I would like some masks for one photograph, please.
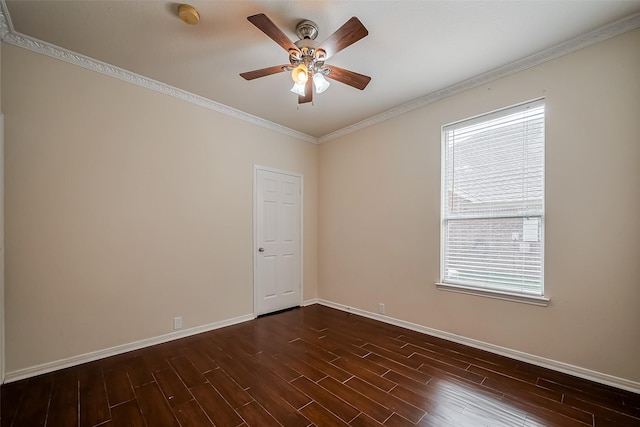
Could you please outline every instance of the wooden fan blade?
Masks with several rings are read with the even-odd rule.
[[[288,36],[281,31],[265,14],[262,13],[247,17],[247,19],[259,29],[283,48],[288,51],[292,49],[298,50],[294,43],[290,40]]]
[[[361,90],[365,89],[371,79],[371,77],[348,70],[338,67],[332,65],[327,67],[331,69],[331,71],[326,77],[340,82]]]
[[[312,80],[313,79],[309,78],[306,83],[305,86],[305,94],[306,95],[302,96],[299,95],[298,100],[298,104],[309,103],[307,102],[312,102],[313,98],[313,85]]]
[[[280,65],[251,71],[242,73],[240,73],[240,76],[247,80],[251,80],[273,74],[279,73],[284,71],[283,67],[285,67],[289,64],[285,65]]]
[[[318,49],[323,49],[326,53],[328,58],[368,35],[368,31],[357,17],[353,17],[318,46]]]

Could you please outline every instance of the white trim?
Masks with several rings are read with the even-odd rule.
[[[437,101],[480,86],[496,80],[558,58],[640,27],[640,12],[632,15],[537,53],[450,86],[423,96],[374,116],[320,137],[317,143],[324,143],[344,136],[433,103]]]
[[[200,326],[170,333],[155,337],[141,340],[105,349],[74,356],[10,372],[6,374],[5,381],[7,383],[24,379],[89,362],[143,348],[206,332],[225,327],[241,323],[255,319],[253,314],[245,315]]]
[[[5,0],[0,0],[0,40],[4,40],[7,35],[14,32],[12,22],[6,6]]]
[[[201,106],[310,143],[322,143],[333,140],[430,104],[442,99],[571,53],[640,27],[640,12],[632,15],[532,55],[421,97],[351,125],[317,138],[258,117],[177,88],[93,59],[19,33],[14,31],[5,1],[0,0],[0,39],[5,42],[110,76]]]
[[[317,298],[313,298],[308,300],[303,300],[302,305],[302,307],[306,307],[315,304],[319,304],[319,299]]]
[[[4,305],[5,299],[4,295],[5,291],[5,282],[4,275],[5,271],[4,256],[4,199],[4,115],[0,111],[0,384],[4,383],[5,373],[5,309]]]
[[[487,215],[474,214],[470,215],[446,215],[447,207],[447,138],[445,134],[450,131],[471,126],[475,126],[517,113],[521,113],[529,108],[542,108],[544,112],[543,122],[546,127],[546,97],[539,97],[533,99],[454,121],[441,126],[441,178],[440,219],[440,281],[435,283],[438,290],[447,291],[508,301],[512,302],[525,303],[544,307],[548,307],[550,299],[544,295],[544,280],[542,280],[540,291],[543,295],[534,295],[505,290],[487,288],[459,283],[444,281],[446,267],[445,262],[445,249],[447,245],[445,229],[448,220],[463,220],[488,219]],[[543,204],[541,211],[533,212],[528,212],[527,218],[538,218],[542,226],[541,278],[544,278],[544,251],[545,200],[544,193],[546,189],[544,184],[545,174],[545,159],[543,155],[543,167],[542,180],[543,196],[542,200]],[[511,219],[524,218],[524,215],[503,214],[505,215],[491,215],[491,219],[500,218],[507,218]],[[543,141],[543,153],[547,143]]]
[[[174,332],[160,336],[113,347],[83,354],[31,367],[13,371],[4,376],[2,383],[7,383],[16,381],[74,366],[140,349],[186,337],[253,320],[257,317],[251,313],[246,315],[237,317],[209,324]],[[302,301],[302,306],[304,307],[319,303],[317,298]]]
[[[18,46],[87,69],[137,85],[226,115],[293,137],[306,142],[317,143],[317,138],[311,136],[225,105],[181,89],[106,63],[68,50],[14,31],[8,19],[9,14],[4,0],[0,0],[0,36],[4,42]]]
[[[258,299],[256,270],[257,272],[257,259],[256,252],[258,244],[257,227],[257,174],[258,170],[276,173],[284,175],[294,176],[300,179],[300,240],[299,244],[300,258],[300,305],[304,306],[303,296],[304,292],[304,211],[304,177],[302,174],[270,167],[254,164],[253,169],[253,295],[253,306],[254,316],[257,316]]]
[[[549,305],[550,299],[544,296],[527,295],[504,292],[490,289],[484,289],[446,283],[439,283],[435,283],[438,290],[454,292],[469,295],[479,296],[513,302],[523,303],[546,307]]]
[[[640,382],[633,381],[554,360],[503,347],[428,327],[398,319],[318,298],[318,303],[322,305],[376,320],[404,328],[472,347],[556,371],[592,381],[640,394]]]
[[[315,303],[372,319],[479,349],[571,375],[640,394],[640,382],[633,381],[598,372],[561,362],[487,343],[405,321],[318,298],[302,301],[304,307]],[[6,373],[5,383],[12,382],[89,362],[189,336],[256,319],[253,314],[245,315],[201,326],[167,334],[114,347],[67,358]]]

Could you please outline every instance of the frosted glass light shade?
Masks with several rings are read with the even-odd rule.
[[[330,82],[325,78],[323,74],[319,73],[315,73],[313,77],[313,82],[315,86],[316,93],[318,93],[318,94],[323,92],[330,86]]]
[[[305,96],[305,83],[294,83],[294,85],[291,89],[291,92],[293,92],[301,96]]]

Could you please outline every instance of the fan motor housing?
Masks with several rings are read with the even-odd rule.
[[[308,39],[315,40],[318,34],[318,28],[317,24],[309,20],[303,20],[297,24],[296,29],[296,33],[300,39]]]

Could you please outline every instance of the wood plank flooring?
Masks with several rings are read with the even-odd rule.
[[[1,386],[1,426],[163,426],[362,426],[640,426],[640,395],[583,380],[447,341],[318,305],[312,305],[210,332],[139,350]]]

